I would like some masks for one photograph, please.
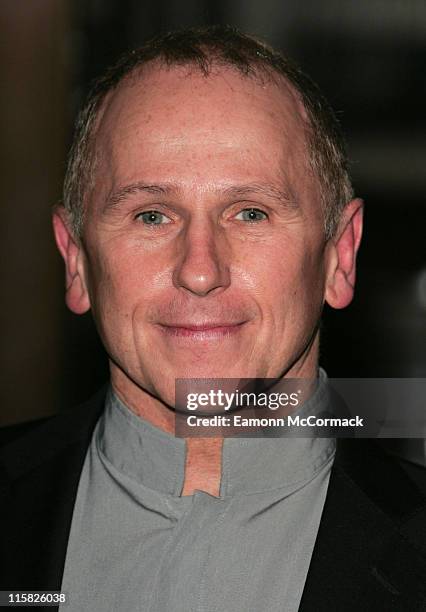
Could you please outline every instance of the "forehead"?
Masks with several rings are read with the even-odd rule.
[[[168,67],[151,64],[129,77],[105,100],[97,130],[97,150],[111,186],[138,178],[137,174],[143,173],[146,180],[158,180],[158,171],[164,181],[178,179],[182,181],[207,180],[224,182],[243,179],[276,178],[281,172],[285,180],[307,184],[309,177],[308,151],[306,138],[307,122],[303,106],[291,86],[280,76],[273,80],[267,76],[245,76],[232,67],[213,67],[208,77],[194,66]],[[224,177],[224,167],[230,174]]]

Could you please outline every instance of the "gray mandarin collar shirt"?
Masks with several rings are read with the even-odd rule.
[[[110,390],[104,413],[98,422],[86,458],[79,485],[66,557],[62,588],[68,595],[67,606],[61,606],[61,612],[145,611],[150,612],[296,612],[299,606],[324,504],[335,448],[335,440],[322,438],[229,438],[224,440],[220,497],[200,491],[182,498],[186,442],[160,430],[135,415]],[[321,384],[315,395],[321,396]]]

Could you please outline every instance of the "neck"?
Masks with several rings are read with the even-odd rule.
[[[223,437],[199,438],[186,438],[185,476],[182,495],[191,495],[196,490],[204,491],[215,496],[219,496],[221,482]],[[138,416],[167,433],[174,434],[175,430],[175,413],[170,407],[131,381],[125,373],[114,364],[110,362],[111,382],[114,390],[123,403]],[[317,378],[318,372],[318,341],[317,337],[311,345],[311,350],[286,372],[285,378]]]

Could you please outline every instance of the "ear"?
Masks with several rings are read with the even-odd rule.
[[[325,299],[330,306],[336,309],[340,309],[349,305],[353,298],[356,276],[356,257],[361,240],[363,223],[363,201],[357,198],[347,204],[342,214],[335,236],[331,238],[327,247],[329,252]]]
[[[63,205],[59,205],[54,208],[53,215],[53,226],[56,243],[65,263],[66,273],[66,304],[71,311],[77,314],[82,314],[90,309],[90,301],[86,282],[85,267],[85,256],[80,242],[74,236],[71,230],[68,213]]]

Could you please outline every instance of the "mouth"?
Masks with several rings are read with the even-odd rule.
[[[159,326],[162,332],[167,335],[172,337],[193,340],[219,340],[237,334],[245,324],[246,320],[242,322],[235,323],[223,322],[209,322],[201,324],[186,323],[172,324],[160,324]]]

